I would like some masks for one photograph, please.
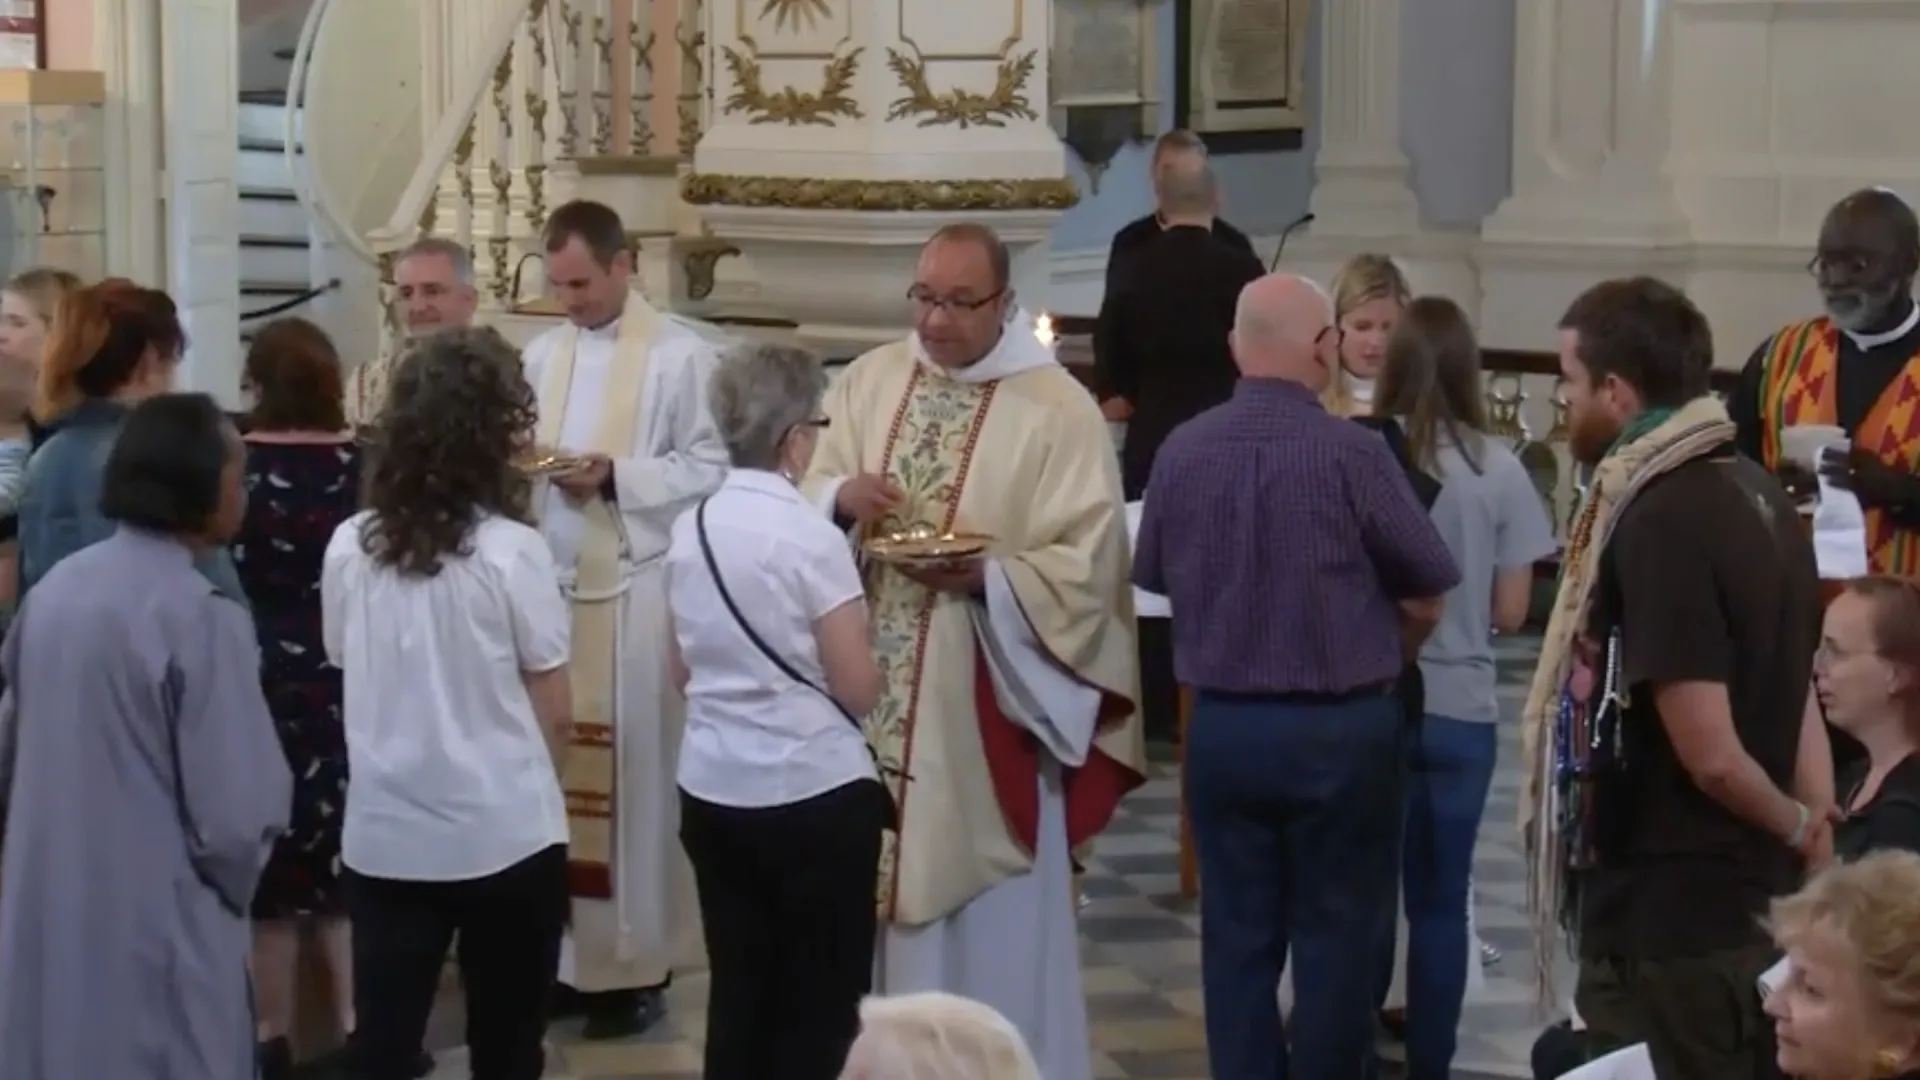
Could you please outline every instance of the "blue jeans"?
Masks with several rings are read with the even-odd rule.
[[[1391,695],[1311,703],[1197,693],[1186,748],[1186,787],[1201,880],[1203,981],[1210,1073],[1217,1080],[1285,1080],[1292,1072],[1309,1080],[1361,1080],[1374,1070],[1375,978],[1392,935],[1381,932],[1382,911],[1391,919],[1404,801],[1403,710]],[[1290,1045],[1283,1036],[1276,991],[1290,949],[1295,992]]]
[[[1408,1080],[1447,1080],[1454,1055],[1469,964],[1468,917],[1473,852],[1496,761],[1497,733],[1494,724],[1468,722],[1430,714],[1422,722],[1419,749],[1406,791],[1406,827],[1403,874],[1405,916],[1408,924],[1406,1042]]]

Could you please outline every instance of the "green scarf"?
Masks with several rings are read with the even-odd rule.
[[[1672,407],[1646,408],[1626,423],[1607,451],[1607,456],[1611,456],[1627,444],[1649,433],[1672,417],[1677,410]]]

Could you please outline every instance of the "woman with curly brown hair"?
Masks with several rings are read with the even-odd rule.
[[[567,670],[570,618],[547,544],[529,521],[530,483],[514,464],[530,447],[537,409],[516,350],[492,330],[459,330],[421,340],[394,370],[386,405],[369,430],[363,511],[340,525],[328,547],[322,571],[323,638],[328,658],[344,672],[344,719],[351,783],[342,839],[343,878],[352,928],[358,1074],[369,1080],[411,1080],[445,955],[457,938],[473,1074],[502,1080],[536,1080],[544,1071],[543,1039],[567,911],[567,823],[556,767],[572,718]]]

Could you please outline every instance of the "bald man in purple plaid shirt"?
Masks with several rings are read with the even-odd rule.
[[[1386,443],[1376,432],[1324,412],[1317,396],[1339,364],[1332,306],[1324,291],[1306,279],[1275,274],[1243,290],[1231,340],[1242,375],[1231,400],[1180,426],[1163,445],[1151,471],[1135,553],[1134,584],[1171,601],[1176,674],[1196,694],[1186,749],[1186,786],[1205,900],[1202,927],[1203,979],[1211,1074],[1217,1080],[1359,1080],[1373,1071],[1373,1019],[1390,959],[1404,788],[1405,714],[1394,694],[1396,680],[1439,618],[1443,595],[1459,581],[1457,566]],[[1290,950],[1295,993],[1290,1042],[1283,1035],[1275,991]]]

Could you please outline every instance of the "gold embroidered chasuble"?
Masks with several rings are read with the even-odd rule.
[[[877,348],[856,360],[830,389],[825,409],[833,424],[824,430],[804,490],[818,501],[831,481],[865,473],[885,474],[907,493],[896,519],[879,525],[882,532],[922,523],[995,536],[988,555],[1003,571],[1027,623],[1049,657],[1076,680],[1099,691],[1099,722],[1084,764],[1064,770],[1069,844],[1079,845],[1104,828],[1121,796],[1144,780],[1144,756],[1137,710],[1137,662],[1124,503],[1110,434],[1089,393],[1065,370],[1052,362],[989,381],[960,381],[915,358],[909,342]],[[882,917],[905,926],[926,924],[951,915],[990,887],[1033,868],[1041,761],[1038,739],[1008,719],[998,703],[969,608],[981,601],[932,592],[888,566],[870,562],[864,570],[884,691],[865,728],[892,778],[902,824],[884,843],[878,896]]]
[[[624,582],[621,564],[627,545],[618,509],[601,499],[589,498],[580,507],[584,523],[571,598],[573,615],[569,672],[574,715],[571,749],[560,770],[570,829],[570,878],[574,895],[600,899],[613,898],[617,782],[615,693]],[[622,312],[614,352],[621,359],[608,373],[592,445],[572,449],[620,458],[630,454],[642,412],[649,354],[659,319],[650,306],[634,297]],[[536,440],[541,447],[558,447],[568,405],[580,332],[569,323],[541,372],[538,400],[558,405],[541,411]]]

